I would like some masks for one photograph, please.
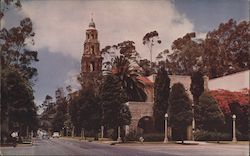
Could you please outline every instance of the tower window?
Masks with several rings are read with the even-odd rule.
[[[95,70],[95,64],[96,63],[92,62],[90,64],[90,72],[96,71]]]
[[[95,35],[91,34],[91,38],[94,39],[94,36]]]
[[[91,48],[91,54],[94,54],[94,45],[92,45]]]

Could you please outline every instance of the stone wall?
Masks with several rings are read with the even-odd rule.
[[[250,70],[245,70],[247,71],[244,71],[229,75],[217,78],[212,79],[208,81],[208,86],[209,90],[215,90],[222,89],[232,91],[238,91],[242,89],[247,88],[249,89],[250,84],[250,80],[249,76],[250,74]]]
[[[153,115],[153,102],[130,102],[132,101],[128,102],[128,106],[130,110],[132,117],[131,124],[129,126],[129,131],[133,131],[133,130],[137,131],[137,129],[138,123],[141,118],[145,116],[149,116],[152,117]]]

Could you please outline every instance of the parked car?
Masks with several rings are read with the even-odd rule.
[[[52,137],[55,138],[59,138],[60,136],[59,132],[53,132],[53,133]]]
[[[42,139],[49,139],[49,137],[48,133],[44,133],[42,136]]]

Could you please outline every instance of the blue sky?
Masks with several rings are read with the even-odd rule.
[[[212,30],[218,27],[219,23],[223,22],[227,22],[230,18],[232,18],[238,21],[246,20],[249,19],[249,11],[248,7],[249,5],[249,1],[245,0],[176,0],[175,3],[176,8],[180,13],[185,14],[190,21],[195,25],[194,29],[199,32],[207,32]]]
[[[142,39],[145,33],[155,30],[158,30],[162,44],[155,47],[153,57],[165,49],[169,49],[174,40],[190,32],[196,32],[198,38],[204,38],[206,33],[218,27],[221,22],[225,22],[232,18],[238,21],[249,20],[248,11],[248,0],[198,0],[140,1],[132,1],[128,0],[122,1],[114,1],[110,0],[102,1],[89,1],[77,0],[73,1],[65,0],[45,0],[43,1],[24,1],[22,10],[17,10],[13,12],[9,11],[2,22],[2,26],[6,27],[10,27],[18,24],[20,17],[30,17],[33,22],[36,35],[35,40],[35,46],[30,48],[38,50],[40,61],[35,64],[39,72],[38,79],[34,87],[35,93],[35,100],[37,104],[41,104],[47,94],[54,96],[55,90],[59,87],[64,87],[71,84],[76,90],[80,87],[75,78],[80,71],[80,63],[83,50],[83,44],[85,37],[85,30],[87,29],[91,13],[94,13],[94,20],[99,33],[99,39],[102,49],[107,45],[112,45],[127,40],[131,40],[135,41],[137,51],[141,54],[142,58],[149,58],[148,50],[142,43]]]

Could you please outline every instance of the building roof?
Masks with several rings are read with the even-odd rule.
[[[149,78],[141,76],[139,76],[136,78],[146,85],[153,85],[154,84]]]

